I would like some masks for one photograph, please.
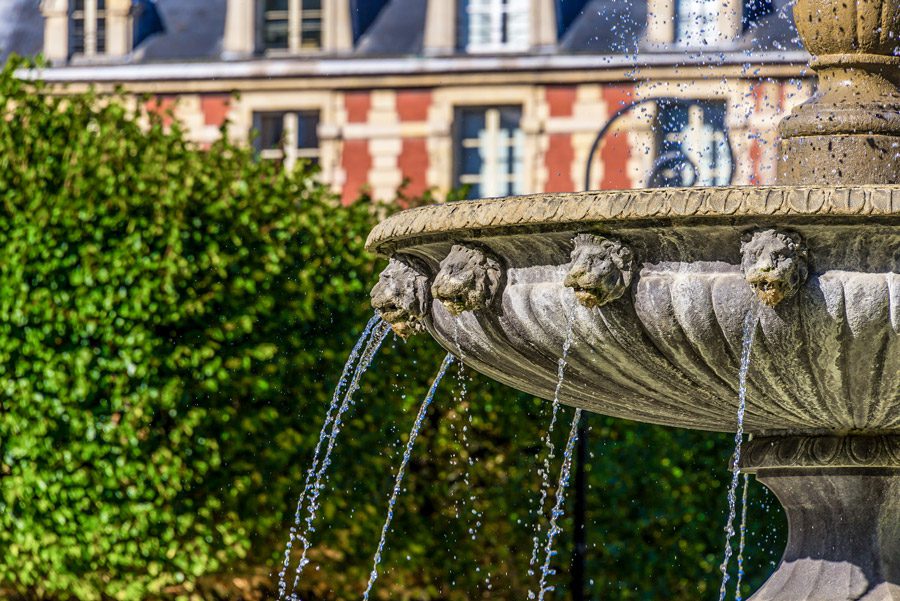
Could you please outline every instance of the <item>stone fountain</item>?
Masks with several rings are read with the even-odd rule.
[[[752,601],[900,600],[900,157],[900,0],[798,0],[793,15],[819,77],[819,91],[782,122],[777,186],[703,188],[549,194],[428,206],[399,213],[376,226],[367,247],[391,260],[372,293],[374,305],[402,337],[426,330],[451,353],[461,350],[466,365],[514,388],[545,398],[553,398],[559,357],[568,326],[575,335],[561,401],[593,412],[659,424],[716,431],[735,431],[743,319],[750,310],[758,314],[750,373],[745,428],[752,435],[741,464],[776,494],[787,513],[791,533],[781,565]]]

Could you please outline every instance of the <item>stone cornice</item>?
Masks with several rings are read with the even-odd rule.
[[[316,57],[263,58],[237,61],[205,61],[174,64],[166,63],[126,63],[91,66],[69,66],[19,72],[20,76],[27,79],[39,78],[52,83],[107,82],[125,83],[134,82],[228,80],[284,78],[419,76],[429,75],[522,73],[533,77],[546,71],[613,71],[646,68],[671,68],[675,79],[684,78],[678,72],[701,67],[706,78],[715,77],[716,68],[738,68],[755,78],[764,76],[756,71],[767,67],[792,66],[799,76],[810,56],[803,51],[746,53],[741,51],[723,52],[713,54],[674,52],[645,53],[637,55],[580,55],[546,54],[505,56],[393,57],[328,56]],[[630,79],[642,79],[641,74],[636,72]]]

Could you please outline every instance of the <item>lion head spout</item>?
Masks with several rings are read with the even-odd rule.
[[[502,277],[502,271],[499,261],[487,251],[457,244],[452,247],[450,252],[440,265],[440,269],[431,287],[432,295],[441,302],[452,315],[458,315],[465,311],[475,311],[488,307],[499,290]]]
[[[423,330],[428,304],[428,292],[427,277],[411,266],[397,259],[391,259],[388,265],[382,272],[377,283],[371,290],[371,304],[391,326],[394,332],[404,339]]]
[[[745,235],[741,245],[742,261],[741,267],[745,278],[764,304],[773,307],[796,294],[805,281],[808,273],[807,249],[799,234],[772,229],[768,229]]]
[[[573,289],[579,302],[588,307],[600,307],[623,296],[631,284],[635,268],[634,255],[630,248],[618,241],[605,238],[598,235],[580,234],[574,237],[574,248],[571,254],[571,265],[564,281],[564,285]]]

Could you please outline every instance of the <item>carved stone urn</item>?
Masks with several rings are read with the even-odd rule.
[[[786,510],[791,533],[781,565],[752,601],[884,601],[900,599],[900,163],[900,104],[898,54],[900,15],[897,0],[797,0],[794,17],[821,76],[819,92],[782,122],[779,186],[703,188],[549,194],[421,207],[392,216],[373,229],[367,247],[393,260],[373,297],[403,336],[421,328],[474,369],[524,392],[551,399],[557,382],[557,362],[569,327],[574,338],[560,401],[598,413],[664,425],[718,431],[735,431],[743,322],[749,310],[758,315],[749,374],[745,428],[751,435],[741,465],[774,491]]]

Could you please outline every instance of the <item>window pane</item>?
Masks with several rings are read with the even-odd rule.
[[[84,0],[74,0],[72,7],[73,12],[74,11],[83,11],[84,9]]]
[[[103,54],[106,50],[106,22],[105,18],[97,18],[96,23],[96,50],[97,54]]]
[[[460,132],[463,139],[477,139],[482,131],[485,129],[485,111],[480,109],[464,109],[459,111],[459,118]]]
[[[523,193],[523,180],[524,135],[520,129],[521,107],[493,107],[489,108],[457,108],[455,122],[455,158],[456,186],[470,185],[468,197],[491,197]]]
[[[677,0],[676,23],[676,43],[683,46],[697,47],[722,42],[718,25],[719,15],[719,0]]]
[[[297,149],[318,149],[319,143],[318,135],[319,111],[302,111],[297,114]]]
[[[483,161],[482,154],[482,149],[479,147],[474,147],[470,148],[462,148],[460,155],[460,164],[459,166],[460,174],[475,175],[480,173]]]
[[[731,177],[732,158],[726,130],[726,108],[724,102],[686,101],[659,103],[656,128],[658,132],[657,151],[649,184],[655,186],[727,185]]]
[[[322,0],[303,0],[302,7],[304,11],[309,10],[322,10]]]
[[[500,128],[511,132],[518,129],[521,119],[521,109],[517,107],[502,107],[499,109],[500,115]]]
[[[288,46],[288,19],[275,19],[269,20],[267,19],[264,26],[263,42],[266,49],[286,49]]]
[[[83,54],[85,49],[84,36],[84,21],[83,17],[79,18],[76,17],[71,20],[70,43],[70,52],[73,54]]]
[[[280,112],[271,112],[269,113],[254,113],[253,117],[254,127],[258,134],[254,141],[254,146],[257,151],[280,148],[281,146],[284,134],[284,113]]]
[[[458,18],[458,44],[460,48],[473,52],[497,52],[526,50],[530,44],[530,0],[461,0]]]
[[[261,36],[263,49],[287,49],[289,42],[289,23],[288,0],[264,0],[261,18]]]
[[[98,12],[99,10],[105,10],[105,0],[97,0],[97,4],[96,2]]]
[[[303,48],[311,48],[316,49],[321,47],[322,30],[320,18],[307,18],[304,16],[301,26],[301,44]]]

